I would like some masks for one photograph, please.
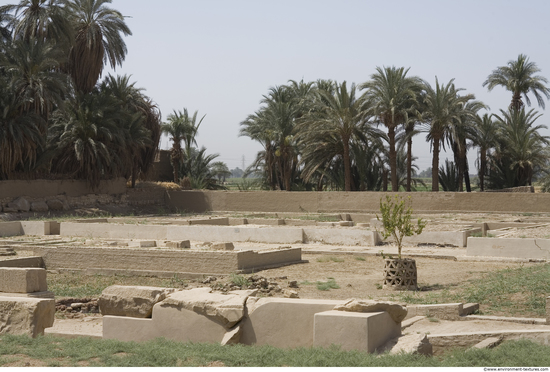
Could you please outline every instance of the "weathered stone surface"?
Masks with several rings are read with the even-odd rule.
[[[221,342],[222,345],[237,344],[239,343],[241,335],[242,335],[242,328],[238,325],[231,330],[226,333],[223,338]]]
[[[299,298],[298,292],[293,290],[285,289],[283,292],[284,297],[287,298]]]
[[[30,210],[34,212],[45,212],[49,209],[47,204],[46,203],[46,202],[41,201],[39,202],[32,202],[31,205]]]
[[[135,286],[121,286],[115,285],[106,288],[101,295],[98,302],[102,315],[109,315],[124,316],[140,318],[146,318],[151,317],[152,309],[155,304],[164,300],[168,294],[173,293],[176,289],[155,287]]]
[[[9,208],[16,209],[19,211],[23,212],[27,212],[29,211],[31,206],[29,202],[24,198],[23,197],[19,197],[7,205]]]
[[[407,353],[418,354],[429,356],[433,355],[433,348],[426,334],[410,334],[395,338],[389,341],[388,342],[381,351],[387,351],[391,354]]]
[[[486,349],[493,348],[497,346],[502,342],[503,338],[504,337],[490,337],[472,346],[472,349]]]
[[[365,312],[348,312],[331,310],[314,314],[314,329],[313,346],[328,347],[335,345],[340,346],[342,350],[363,350],[371,353],[386,343],[391,339],[397,337],[401,334],[401,330],[400,325],[393,320],[388,313],[384,311],[363,313]]]
[[[6,267],[0,267],[0,292],[25,293],[42,292],[47,290],[46,270],[42,268],[28,268]]]
[[[0,334],[28,335],[34,337],[44,333],[44,329],[53,326],[55,311],[55,301],[52,299],[41,299],[21,297],[0,297]]]
[[[189,240],[186,240],[182,241],[170,241],[166,242],[166,246],[169,248],[190,248],[190,242]]]
[[[232,294],[212,293],[210,288],[195,288],[195,289],[180,291],[172,294],[159,304],[160,307],[168,307],[181,308],[196,312],[198,314],[204,315],[218,322],[227,328],[231,328],[243,318],[244,314],[246,299],[249,297],[246,295]]]
[[[359,312],[377,312],[384,311],[388,312],[391,317],[396,323],[400,323],[407,315],[407,308],[404,307],[398,304],[387,302],[381,302],[364,300],[350,299],[342,305],[338,305],[333,309],[338,311]]]
[[[16,206],[12,206],[8,205],[10,204],[9,202],[7,206],[6,204],[3,208],[3,212],[6,213],[16,213],[18,212],[18,208]]]
[[[67,209],[65,207],[65,205],[61,200],[57,199],[49,199],[51,200],[47,200],[46,203],[49,209],[55,211]]]
[[[231,242],[225,242],[221,243],[213,243],[211,246],[212,249],[219,250],[234,250],[234,244]]]

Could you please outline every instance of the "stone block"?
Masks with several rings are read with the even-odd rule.
[[[395,323],[400,323],[406,318],[408,309],[396,303],[385,302],[381,302],[370,300],[363,300],[351,299],[342,305],[338,305],[333,309],[338,311],[355,312],[366,313],[375,312],[387,312]]]
[[[42,268],[27,268],[5,267],[0,267],[0,292],[27,293],[40,292],[47,291],[46,270]]]
[[[113,285],[105,289],[98,300],[98,304],[102,315],[108,315],[123,316],[141,318],[146,318],[151,317],[153,306],[157,303],[164,300],[168,294],[173,293],[175,289],[139,286],[125,286]]]
[[[0,297],[0,334],[27,335],[34,337],[44,333],[44,328],[53,327],[55,311],[55,301],[52,299],[43,299],[19,297]]]
[[[313,346],[320,347],[329,347],[332,345],[339,345],[342,350],[359,350],[371,353],[391,339],[398,337],[401,333],[401,329],[400,324],[395,323],[391,317],[387,312],[376,312],[368,313],[346,312],[333,310],[314,314],[314,327]]]
[[[190,248],[190,242],[189,240],[186,240],[182,241],[170,241],[166,242],[166,247],[171,248]]]
[[[19,197],[7,205],[9,209],[15,209],[18,211],[24,212],[28,212],[31,208],[31,204],[24,198],[23,197]]]
[[[217,250],[234,250],[234,244],[231,242],[225,242],[221,243],[213,243],[211,246],[212,249]]]
[[[157,246],[156,241],[147,241],[142,240],[138,241],[130,241],[128,244],[129,247],[133,247],[146,248],[155,247]]]
[[[240,323],[243,330],[240,342],[247,345],[270,345],[275,347],[284,348],[309,347],[313,346],[314,320],[314,314],[332,310],[335,306],[343,303],[345,301],[315,299],[259,298],[250,297],[247,301],[248,316]]]
[[[418,305],[407,306],[408,313],[407,314],[407,319],[416,316],[422,316],[431,317],[444,320],[458,320],[463,313],[463,303],[451,303],[449,304]]]
[[[40,202],[32,202],[31,205],[30,210],[34,212],[47,212],[49,209],[47,203],[42,201],[38,201]]]
[[[391,354],[398,354],[402,353],[413,354],[417,354],[429,356],[433,356],[433,348],[426,334],[407,334],[393,339],[387,342],[380,351],[387,352]]]
[[[248,295],[235,293],[231,294],[214,293],[209,287],[174,292],[160,303],[158,308],[167,308],[186,309],[209,318],[229,329],[239,322],[243,318],[245,311],[245,305]]]
[[[57,199],[49,199],[51,200],[47,200],[46,203],[49,209],[53,211],[58,211],[68,209],[68,205],[66,209],[65,206],[65,205],[61,200]]]
[[[493,348],[497,346],[502,342],[503,338],[504,337],[489,337],[471,347],[473,349],[488,349]]]

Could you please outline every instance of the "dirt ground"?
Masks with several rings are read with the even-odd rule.
[[[263,270],[257,274],[270,278],[278,278],[286,276],[288,279],[280,281],[279,285],[287,281],[296,280],[299,285],[298,291],[300,298],[346,299],[351,298],[376,299],[389,299],[398,292],[382,288],[384,263],[382,257],[357,255],[309,254],[305,253],[302,258],[309,263],[294,265],[273,269]],[[523,266],[536,265],[535,263],[453,261],[455,260],[415,257],[418,273],[418,284],[421,291],[433,291],[452,290],[472,279],[481,278],[484,273],[503,269]],[[324,291],[317,290],[316,281],[326,282],[331,277],[341,288]]]

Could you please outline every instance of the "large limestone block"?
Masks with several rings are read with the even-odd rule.
[[[401,328],[386,311],[365,313],[336,311],[334,310],[318,313],[314,315],[314,334],[313,346],[328,347],[332,345],[339,345],[342,350],[361,350],[371,353],[384,344],[393,338],[398,337],[401,333]]]
[[[384,349],[379,351],[389,351],[390,354],[398,354],[402,353],[413,354],[419,354],[429,356],[433,356],[433,348],[426,334],[418,334],[414,333],[401,336],[388,341],[384,346]]]
[[[140,318],[146,318],[151,317],[153,306],[157,303],[162,301],[166,298],[168,294],[173,293],[176,289],[155,287],[137,286],[123,286],[115,285],[106,288],[101,295],[98,302],[102,315],[109,315],[124,316]]]
[[[152,319],[143,319],[126,317],[108,316],[103,316],[103,338],[108,339],[115,339],[123,341],[146,341],[161,337],[171,340],[182,342],[204,342],[221,343],[227,333],[227,329],[218,322],[206,316],[198,314],[193,311],[182,308],[167,306],[161,306],[160,302],[154,306]]]
[[[333,309],[338,311],[355,312],[367,313],[372,312],[379,312],[384,311],[388,313],[394,321],[396,323],[400,323],[404,320],[407,315],[407,308],[395,303],[385,302],[380,302],[367,300],[363,300],[349,299],[345,304],[337,306]]]
[[[240,324],[243,329],[240,343],[246,344],[269,345],[282,348],[309,347],[313,346],[314,314],[331,310],[337,305],[344,301],[313,299],[267,298],[260,299],[251,297],[247,302],[248,315]]]
[[[0,297],[0,334],[28,335],[34,337],[44,333],[44,328],[53,327],[55,311],[55,301],[52,299],[42,299],[19,297]]]
[[[172,294],[159,304],[159,308],[166,308],[171,307],[177,309],[186,309],[208,317],[227,328],[231,328],[243,318],[245,309],[245,305],[248,295],[236,293],[225,294],[219,293],[212,293],[211,288],[195,288],[195,289],[180,291]]]
[[[0,270],[0,292],[23,293],[30,293],[47,291],[46,270],[42,268],[22,268],[2,267]]]

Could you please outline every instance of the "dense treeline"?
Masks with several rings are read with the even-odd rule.
[[[438,191],[441,185],[444,190],[455,191],[471,190],[467,157],[468,149],[478,148],[478,177],[480,190],[531,185],[536,174],[541,177],[548,173],[549,139],[538,132],[547,126],[534,124],[541,115],[533,110],[526,110],[523,100],[530,106],[529,94],[534,94],[540,107],[544,108],[544,97],[550,98],[546,78],[536,75],[540,69],[524,55],[519,55],[518,59],[494,70],[483,84],[490,90],[497,86],[503,86],[513,94],[508,110],[492,114],[481,112],[490,108],[456,86],[453,80],[433,86],[418,77],[408,75],[409,69],[392,67],[377,68],[368,81],[359,85],[320,80],[313,82],[291,81],[286,85],[271,88],[261,101],[261,107],[242,122],[240,134],[261,143],[263,148],[247,172],[261,175],[265,189],[296,190],[413,190],[417,181],[413,178],[414,160],[412,153],[412,137],[424,132],[433,152],[431,191]],[[455,160],[439,167],[439,152],[448,147],[453,151]]]
[[[102,180],[117,177],[131,178],[133,184],[140,175],[146,174],[153,160],[161,134],[161,115],[155,103],[130,81],[128,76],[116,77],[109,75],[99,82],[105,64],[114,68],[123,64],[127,51],[122,35],[132,35],[121,14],[107,5],[111,0],[22,0],[19,4],[0,6],[0,179],[44,177],[86,179],[94,187]]]

